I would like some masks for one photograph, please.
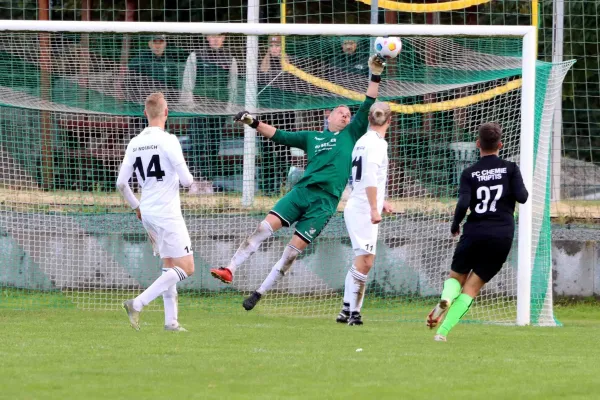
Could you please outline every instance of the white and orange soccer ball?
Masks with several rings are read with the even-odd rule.
[[[374,47],[377,54],[387,59],[394,58],[398,56],[401,51],[402,47],[402,43],[400,38],[396,37],[377,37],[374,44]]]

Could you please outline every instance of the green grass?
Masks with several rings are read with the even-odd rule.
[[[364,327],[350,327],[322,319],[271,317],[233,309],[229,314],[213,313],[200,309],[183,309],[179,318],[191,332],[184,333],[163,332],[162,312],[143,313],[142,331],[136,332],[129,327],[123,312],[98,312],[48,308],[31,311],[0,310],[0,368],[2,372],[0,399],[228,399],[272,398],[299,399],[359,398],[376,399],[449,399],[516,398],[537,399],[598,398],[600,350],[597,341],[600,331],[600,307],[593,303],[556,308],[558,317],[566,326],[559,328],[511,327],[470,324],[459,325],[451,334],[447,343],[432,342],[433,334],[421,324],[390,322],[369,322],[367,308]]]

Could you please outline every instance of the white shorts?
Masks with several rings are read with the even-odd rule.
[[[351,242],[356,256],[373,254],[371,255],[376,255],[376,249],[379,224],[372,224],[371,221],[370,212],[364,212],[354,209],[344,208],[344,218]]]
[[[152,216],[146,216],[142,215],[142,223],[148,234],[153,246],[154,255],[158,255],[162,258],[178,258],[193,254],[190,237],[184,221],[182,217],[168,217],[168,218]]]

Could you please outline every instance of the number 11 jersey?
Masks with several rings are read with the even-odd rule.
[[[460,182],[459,195],[459,203],[464,199],[468,198],[470,212],[463,230],[464,235],[469,235],[503,237],[513,237],[515,225],[514,218],[515,205],[517,201],[521,203],[526,201],[528,193],[524,185],[519,167],[516,163],[504,160],[495,155],[490,155],[481,158],[478,162],[463,171]]]
[[[377,209],[381,213],[386,193],[387,176],[388,166],[388,142],[375,131],[370,130],[356,142],[352,155],[352,167],[350,179],[352,187],[352,191],[347,203],[346,208],[370,215],[370,207],[366,192],[366,188],[370,185],[376,184],[377,190]],[[375,178],[371,183],[365,178],[370,174]]]
[[[180,203],[179,188],[179,178],[176,167],[185,163],[181,146],[176,136],[168,133],[157,127],[147,127],[138,135],[133,138],[127,147],[123,164],[132,166],[135,172],[142,191],[140,203],[140,210],[143,215],[166,217],[173,217],[182,216]]]

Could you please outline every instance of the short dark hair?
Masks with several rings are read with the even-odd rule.
[[[485,151],[494,151],[498,150],[501,139],[502,133],[502,129],[499,124],[495,123],[484,123],[478,128],[479,136],[480,148]]]

